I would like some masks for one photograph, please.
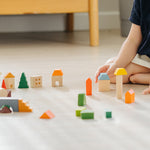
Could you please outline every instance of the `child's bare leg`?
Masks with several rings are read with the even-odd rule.
[[[130,80],[132,83],[136,83],[134,82],[141,84],[149,84],[149,83],[144,81],[147,79],[144,79],[148,77],[148,74],[143,80],[143,76],[140,80],[141,81],[138,81],[141,76],[141,75],[140,76],[139,78],[138,75],[139,74],[146,74],[145,73],[149,74],[149,79],[150,77],[150,69],[133,63],[131,63],[125,68],[127,71],[128,75],[124,76],[123,77],[123,83],[129,83]],[[116,78],[114,77],[110,79],[111,83],[115,83],[116,82]]]
[[[130,76],[130,80],[132,83],[143,84],[150,84],[150,73],[137,73],[139,74],[135,74]]]

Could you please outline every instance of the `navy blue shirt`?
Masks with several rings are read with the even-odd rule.
[[[140,25],[141,27],[142,37],[142,41],[138,49],[138,54],[143,55],[148,55],[146,56],[150,57],[150,0],[134,0],[134,2],[131,14],[130,19],[131,22],[137,25]]]

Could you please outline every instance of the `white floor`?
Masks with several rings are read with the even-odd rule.
[[[91,77],[94,81],[94,75],[98,66],[103,64],[107,59],[117,54],[122,43],[125,39],[120,36],[119,31],[102,31],[100,34],[100,47],[89,47],[88,37],[88,32],[62,33],[58,32],[50,33],[16,34],[0,34],[0,70],[2,73],[2,78],[8,72],[12,72],[16,77],[16,89],[12,91],[12,97],[23,98],[24,101],[28,101],[30,105],[33,109],[33,113],[0,114],[0,150],[81,150],[150,150],[150,144],[149,140],[150,136],[150,95],[145,96],[141,94],[143,89],[147,87],[142,85],[131,85],[133,84],[124,85],[124,93],[131,88],[135,89],[136,97],[136,102],[133,104],[125,104],[123,100],[117,100],[115,97],[115,85],[111,85],[111,92],[101,93],[97,91],[97,85],[93,82],[93,96],[87,97],[87,108],[93,110],[95,113],[95,120],[82,120],[75,116],[75,109],[77,106],[77,94],[85,92],[85,82],[86,78]],[[43,76],[43,88],[35,89],[17,89],[18,84],[21,72],[25,72],[29,83],[29,76],[40,74]],[[55,68],[62,68],[64,75],[64,87],[60,88],[51,88],[51,74]],[[40,120],[39,118],[44,111],[49,109],[54,113],[56,117],[50,120]],[[113,119],[105,119],[104,109],[112,109]]]

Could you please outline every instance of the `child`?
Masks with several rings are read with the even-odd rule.
[[[98,77],[100,73],[105,72],[107,72],[110,78],[111,82],[111,83],[115,83],[115,79],[114,72],[116,68],[124,68],[128,71],[128,75],[123,77],[123,82],[125,83],[129,83],[129,82],[133,83],[142,84],[150,84],[150,0],[134,0],[134,2],[130,18],[130,20],[132,23],[132,25],[128,36],[121,48],[121,49],[117,57],[113,58],[109,60],[102,66],[97,70],[95,78],[96,82],[98,81]],[[145,94],[150,93],[150,88],[149,88],[144,92]]]

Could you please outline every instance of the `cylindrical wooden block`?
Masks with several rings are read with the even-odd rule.
[[[116,96],[118,99],[122,99],[123,87],[123,82],[122,75],[117,75],[116,78]]]
[[[98,46],[99,44],[99,25],[98,10],[98,0],[89,0],[89,18],[90,34],[90,45],[93,46]]]

